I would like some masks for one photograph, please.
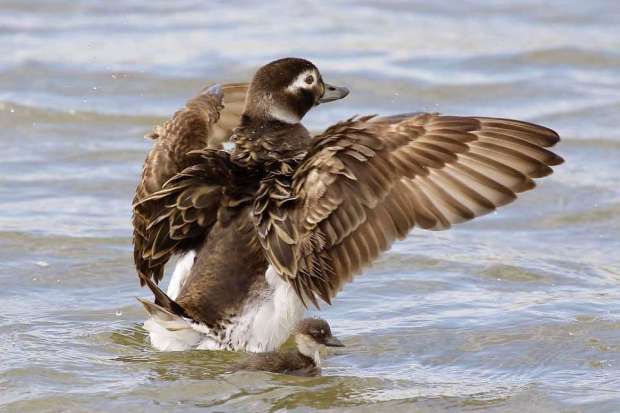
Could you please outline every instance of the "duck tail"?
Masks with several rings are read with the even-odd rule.
[[[171,313],[180,317],[191,318],[183,308],[175,301],[168,296],[164,291],[159,288],[159,286],[148,277],[141,277],[148,287],[153,293],[155,297],[155,304],[157,307],[165,310],[169,313]],[[148,306],[154,304],[141,299],[138,299],[145,307],[148,312],[152,315],[154,314],[150,311],[154,308]]]
[[[181,351],[196,348],[199,344],[201,340],[201,334],[193,329],[190,321],[174,313],[159,305],[143,299],[137,298],[144,306],[150,317],[144,324],[144,328],[148,331],[151,344],[153,347],[161,351]]]

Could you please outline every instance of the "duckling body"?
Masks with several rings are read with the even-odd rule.
[[[264,371],[289,375],[304,376],[318,376],[321,372],[321,368],[317,365],[313,358],[304,355],[296,349],[295,350],[261,353],[254,354],[246,361],[238,365],[234,370],[260,371]]]
[[[300,121],[313,106],[345,97],[349,91],[326,84],[317,68],[307,60],[290,58],[276,61],[260,68],[248,88],[244,109],[229,139],[234,145],[232,151],[222,151],[218,145],[210,145],[209,133],[218,123],[218,117],[227,110],[222,88],[211,89],[205,100],[210,104],[197,109],[199,122],[175,122],[174,136],[199,137],[188,153],[173,147],[177,162],[154,162],[161,154],[152,152],[168,144],[164,133],[147,159],[144,175],[134,201],[134,256],[141,283],[147,285],[155,295],[155,305],[147,308],[152,317],[145,323],[154,346],[162,350],[180,350],[190,348],[240,350],[256,352],[271,351],[279,347],[302,318],[307,304],[330,303],[340,289],[396,240],[404,238],[413,227],[440,230],[487,213],[515,199],[516,194],[535,187],[533,179],[546,176],[562,159],[545,148],[560,140],[555,132],[541,126],[507,119],[443,116],[430,113],[359,117],[340,122],[313,138]],[[166,294],[158,286],[166,262],[174,255],[182,256]],[[264,356],[276,363],[304,366],[307,359],[295,354]]]

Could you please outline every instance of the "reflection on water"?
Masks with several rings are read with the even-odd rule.
[[[620,139],[617,114],[620,107],[620,6],[614,1],[577,2],[477,1],[432,4],[424,1],[286,3],[130,1],[112,5],[104,2],[9,0],[0,3],[0,141],[2,148],[0,179],[0,410],[10,412],[109,411],[349,411],[438,412],[453,411],[620,412],[620,191],[617,180]],[[323,314],[347,346],[326,358],[323,377],[309,379],[228,370],[242,355],[225,352],[158,353],[152,350],[140,325],[145,316],[134,296],[149,296],[138,285],[131,263],[130,200],[149,143],[141,137],[210,81],[247,80],[258,65],[289,54],[313,59],[332,82],[346,84],[353,92],[344,101],[318,108],[306,120],[313,130],[353,114],[423,110],[520,118],[542,123],[559,131],[564,140],[557,149],[567,162],[537,190],[499,212],[444,233],[414,232],[347,288]]]

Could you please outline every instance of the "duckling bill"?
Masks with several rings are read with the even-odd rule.
[[[323,347],[344,347],[341,341],[332,335],[329,324],[324,319],[312,318],[303,319],[297,326],[294,335],[296,348],[292,350],[252,354],[247,359],[235,366],[234,370],[264,371],[291,375],[306,376],[318,376],[321,371],[321,361],[320,354]]]
[[[405,238],[412,229],[443,230],[486,214],[515,200],[519,193],[535,188],[535,180],[552,174],[552,168],[564,161],[549,149],[559,141],[558,133],[543,126],[517,120],[476,116],[450,116],[433,113],[408,113],[386,116],[359,116],[338,122],[314,137],[302,124],[303,116],[315,107],[347,97],[349,90],[326,82],[318,68],[306,59],[284,58],[260,67],[249,84],[230,84],[207,88],[150,135],[155,144],[147,157],[133,203],[134,259],[139,278],[155,295],[155,305],[148,307],[151,318],[145,323],[152,345],[161,350],[210,349],[260,352],[275,350],[288,338],[309,305],[330,304],[341,289],[397,240]],[[179,257],[166,293],[158,286],[167,263],[173,255]],[[233,148],[223,151],[224,142]]]

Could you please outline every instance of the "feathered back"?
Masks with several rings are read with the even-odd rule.
[[[164,266],[172,253],[177,252],[190,241],[193,234],[185,233],[186,243],[180,243],[172,240],[181,237],[182,228],[172,227],[178,233],[168,234],[163,232],[163,224],[162,214],[166,213],[166,204],[170,199],[160,196],[148,199],[162,189],[165,183],[186,168],[200,161],[200,155],[189,153],[207,147],[220,148],[230,137],[234,128],[239,124],[245,101],[248,85],[244,83],[216,85],[206,89],[200,94],[187,102],[186,107],[175,113],[172,119],[154,128],[148,137],[156,141],[146,158],[141,179],[138,185],[133,202],[134,260],[142,285],[144,285],[143,277],[151,278],[158,282],[163,276]],[[197,203],[201,207],[207,207],[204,200],[208,198],[213,202],[216,198],[212,193],[210,197],[205,193],[193,193],[193,199],[182,198],[177,200],[184,211],[182,219],[191,220],[191,209],[187,205]],[[210,221],[199,223],[204,227],[208,227]],[[205,237],[202,232],[197,237]]]

